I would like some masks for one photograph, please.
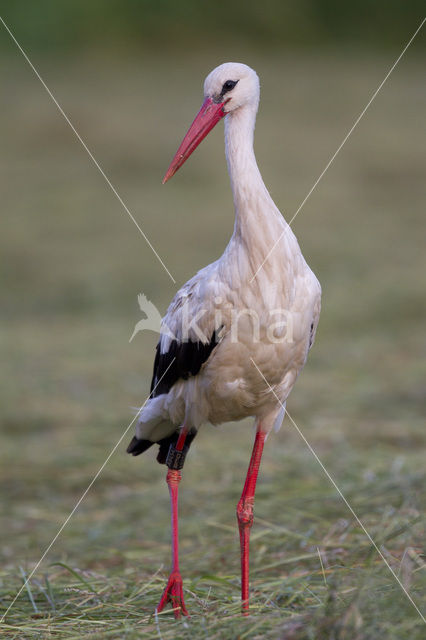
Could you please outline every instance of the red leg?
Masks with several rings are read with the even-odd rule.
[[[243,614],[248,616],[249,602],[249,546],[250,532],[253,522],[253,508],[255,491],[259,468],[265,440],[267,434],[259,428],[256,435],[251,458],[242,494],[239,502],[237,506],[237,517],[240,537],[241,557],[241,584],[242,604]]]
[[[181,614],[187,616],[189,615],[184,602],[183,596],[182,579],[179,566],[179,549],[178,526],[178,489],[181,478],[181,474],[180,470],[168,469],[166,480],[168,485],[171,503],[172,546],[172,570],[165,589],[156,610],[158,613],[162,611],[165,605],[170,602],[174,610],[175,618],[179,618]],[[183,427],[176,445],[176,450],[181,451],[184,445],[188,429]]]

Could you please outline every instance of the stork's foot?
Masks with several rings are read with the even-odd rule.
[[[156,610],[159,614],[169,602],[173,607],[174,615],[177,620],[182,615],[189,616],[188,612],[185,605],[183,595],[182,578],[180,572],[172,572],[169,577],[168,582]]]

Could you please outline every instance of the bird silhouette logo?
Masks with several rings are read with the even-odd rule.
[[[160,333],[162,329],[162,318],[160,313],[154,304],[141,292],[138,296],[138,301],[140,309],[147,317],[139,320],[135,326],[134,330],[129,342],[131,342],[137,333],[144,330],[151,330]]]

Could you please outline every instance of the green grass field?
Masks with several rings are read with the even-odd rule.
[[[2,361],[0,394],[2,429],[0,479],[4,498],[0,522],[2,563],[0,582],[2,611],[6,608],[132,419],[132,408],[141,404],[148,394],[156,335],[145,332],[128,341],[140,316],[136,295],[142,291],[164,312],[175,290],[198,269],[220,255],[232,231],[233,215],[220,125],[177,176],[163,188],[160,179],[201,102],[203,77],[224,59],[211,52],[185,57],[93,55],[69,60],[36,56],[33,61],[176,279],[176,286],[168,277],[18,52],[2,62],[2,221],[1,225]],[[252,615],[244,620],[239,613],[239,547],[235,514],[254,438],[250,421],[202,429],[190,452],[181,484],[181,561],[189,620],[176,622],[168,609],[155,620],[152,614],[164,587],[170,562],[168,497],[164,468],[156,464],[154,451],[134,460],[124,453],[132,428],[8,614],[1,633],[6,638],[116,639],[156,638],[364,640],[424,638],[424,623],[288,419],[279,433],[269,436],[262,464],[252,534]],[[288,410],[420,609],[424,611],[426,576],[424,560],[425,345],[424,328],[426,269],[424,248],[424,70],[413,45],[292,225],[306,257],[323,285],[323,309],[315,347],[288,403]],[[256,133],[256,152],[265,181],[286,218],[290,219],[399,52],[383,55],[232,55],[256,68],[262,80],[262,98]]]

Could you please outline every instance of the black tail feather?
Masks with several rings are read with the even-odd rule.
[[[127,453],[137,456],[149,449],[154,444],[159,444],[159,449],[157,457],[157,461],[161,464],[165,464],[169,450],[171,444],[176,445],[179,435],[179,428],[176,432],[169,436],[160,440],[156,443],[145,439],[138,439],[135,435],[127,448]],[[186,435],[185,446],[189,447],[197,433],[197,429],[193,428]]]
[[[143,439],[138,439],[135,435],[127,448],[127,453],[131,454],[134,456],[140,455],[142,453],[152,446],[154,443],[149,440]]]

